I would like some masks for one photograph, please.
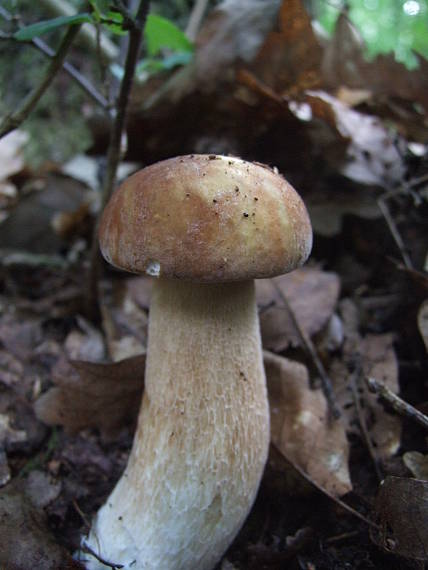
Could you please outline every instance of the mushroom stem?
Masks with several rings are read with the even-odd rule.
[[[219,560],[241,527],[254,501],[267,457],[269,441],[269,416],[258,319],[253,281],[219,284],[199,284],[158,279],[155,284],[151,308],[144,395],[133,446],[126,470],[94,522],[87,544],[105,560],[135,570],[211,570]],[[90,570],[105,567],[92,558],[86,565]]]

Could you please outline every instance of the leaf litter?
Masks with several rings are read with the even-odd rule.
[[[266,358],[274,446],[256,505],[248,521],[223,562],[223,568],[279,568],[290,563],[306,568],[325,567],[391,568],[391,560],[381,552],[402,556],[401,561],[426,559],[425,481],[426,443],[421,428],[396,415],[365,387],[364,376],[371,375],[418,407],[424,405],[422,363],[426,353],[425,314],[426,284],[419,252],[424,250],[423,207],[409,206],[407,189],[391,205],[415,267],[412,274],[393,262],[398,253],[376,201],[385,187],[407,188],[406,180],[426,174],[426,154],[409,159],[410,140],[427,140],[425,73],[405,70],[388,55],[367,63],[343,16],[330,43],[320,42],[300,1],[241,2],[237,18],[235,1],[227,0],[209,14],[198,38],[195,63],[162,79],[135,87],[129,125],[129,160],[149,162],[186,152],[229,152],[277,166],[303,194],[313,220],[315,239],[312,266],[256,287]],[[37,521],[27,534],[45,553],[41,564],[73,564],[62,549],[53,548],[49,527],[55,529],[54,542],[64,544],[68,553],[76,549],[80,534],[114,484],[125,465],[142,391],[151,280],[108,273],[103,280],[103,319],[99,329],[83,319],[81,274],[92,223],[93,194],[97,174],[92,161],[83,184],[71,168],[66,177],[56,167],[35,174],[26,169],[15,147],[16,168],[0,179],[17,190],[1,196],[0,239],[15,256],[12,263],[0,255],[0,418],[0,479],[8,508],[18,513],[8,530],[12,533],[29,519]],[[331,381],[341,418],[330,418],[317,367],[306,351],[276,288],[280,289]],[[290,465],[316,488],[295,495],[288,484]],[[14,564],[19,553],[6,548],[0,549],[1,564]],[[350,53],[355,72],[350,75],[344,64],[343,51]],[[24,567],[32,567],[34,550],[29,541]],[[291,537],[312,536],[296,543],[296,548],[288,550]],[[256,15],[260,9],[268,15],[261,26]],[[274,497],[267,513],[263,498]],[[375,474],[388,476],[380,487]],[[200,120],[188,122],[197,109]],[[368,527],[375,545],[366,541]],[[274,487],[274,472],[282,484]],[[415,520],[419,531],[410,535]],[[279,462],[281,452],[290,464]],[[25,489],[14,489],[20,479]]]

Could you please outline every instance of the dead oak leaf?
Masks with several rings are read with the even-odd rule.
[[[0,535],[2,539],[0,543],[0,568],[22,570],[32,568],[39,570],[75,570],[83,568],[78,562],[74,561],[68,553],[56,542],[47,525],[43,513],[32,505],[27,497],[11,484],[0,491]]]
[[[371,537],[373,541],[387,552],[413,559],[424,561],[428,560],[428,482],[410,478],[388,476],[381,484],[378,493],[375,504],[375,515],[380,527],[379,531],[371,529]]]
[[[74,432],[90,427],[98,428],[105,436],[110,436],[123,426],[132,422],[136,418],[141,399],[144,382],[145,355],[140,355],[114,363],[99,363],[80,361],[69,361],[64,357],[60,359],[53,369],[53,380],[56,385],[40,397],[35,404],[36,416],[48,425],[61,424],[67,431]]]
[[[319,486],[335,496],[342,496],[352,489],[348,467],[349,448],[344,428],[340,421],[330,422],[327,403],[321,390],[310,390],[308,372],[304,365],[284,358],[265,351],[264,358],[271,414],[271,436],[272,442],[287,460],[301,469]]]
[[[378,400],[377,395],[369,392],[363,380],[365,374],[380,380],[394,393],[398,393],[399,389],[398,380],[398,364],[393,345],[393,334],[370,335],[363,338],[356,332],[345,341],[343,357],[334,359],[329,372],[333,382],[336,399],[343,413],[343,417],[348,432],[360,433],[360,420],[355,400],[356,394],[360,401],[360,413],[367,427],[375,451],[382,460],[388,458],[396,453],[400,445],[401,431],[401,419],[387,412]],[[355,366],[361,367],[361,374],[355,374]],[[352,383],[355,383],[355,390],[352,389]],[[346,315],[344,315],[346,328]]]
[[[275,278],[275,283],[286,298],[292,309],[300,326],[309,337],[317,333],[326,325],[333,313],[339,297],[340,283],[338,275],[331,272],[325,272],[317,268],[303,268],[296,270],[292,273]],[[260,319],[262,339],[264,347],[275,352],[281,352],[290,345],[298,346],[300,341],[294,325],[281,297],[272,281],[273,280],[256,280],[256,287],[257,300],[260,311]]]

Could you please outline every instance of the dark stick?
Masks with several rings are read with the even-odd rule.
[[[66,55],[73,41],[79,30],[80,26],[76,25],[69,27],[65,35],[55,56],[51,61],[46,70],[38,86],[34,88],[22,102],[18,109],[4,118],[0,125],[0,139],[22,124],[29,115],[52,82],[62,65]]]
[[[392,407],[394,411],[415,421],[428,430],[428,418],[427,416],[399,397],[382,383],[372,377],[366,377],[365,380],[369,390],[372,392],[377,394],[380,398],[388,403]]]
[[[94,320],[99,319],[98,286],[98,282],[101,265],[101,260],[99,252],[97,239],[99,222],[101,213],[109,198],[115,185],[117,169],[121,158],[121,141],[124,130],[128,103],[143,35],[144,28],[148,12],[150,0],[141,0],[134,20],[135,24],[130,30],[129,44],[125,64],[124,76],[121,82],[118,98],[115,107],[115,116],[111,123],[109,145],[107,155],[107,165],[102,188],[101,207],[94,229],[92,241],[87,299],[87,313]]]

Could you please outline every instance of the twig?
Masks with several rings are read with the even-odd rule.
[[[99,105],[104,109],[108,110],[110,106],[107,100],[86,77],[81,74],[74,66],[67,62],[63,62],[62,66],[65,72],[76,81],[76,82],[85,92],[88,95]],[[51,58],[55,58],[55,51],[45,42],[39,38],[33,38],[29,44],[38,49],[43,54]],[[0,16],[8,22],[12,22],[14,18],[11,13],[4,8],[0,6]],[[7,36],[7,39],[15,41],[13,36]]]
[[[187,26],[185,32],[186,36],[192,41],[195,40],[203,18],[209,2],[209,0],[196,0],[191,12]]]
[[[369,526],[378,530],[380,529],[379,525],[367,518],[359,512],[341,500],[336,497],[316,482],[299,466],[294,462],[281,450],[277,448],[280,454],[285,458],[287,462],[291,464],[296,471],[308,482],[322,493],[329,497],[333,501],[343,509],[363,521]],[[277,446],[273,443],[271,444],[275,447]]]
[[[413,420],[426,429],[428,429],[428,417],[410,404],[403,400],[390,390],[389,388],[379,381],[372,377],[366,377],[365,380],[369,390],[372,392],[377,394],[382,399],[391,405],[394,411]]]
[[[340,418],[341,414],[336,402],[331,380],[328,375],[323,365],[311,340],[306,333],[301,327],[293,310],[285,295],[281,290],[273,278],[272,282],[276,290],[284,304],[291,318],[296,331],[303,346],[312,359],[315,366],[320,377],[323,391],[328,403],[330,413],[334,419]]]
[[[107,156],[107,165],[102,189],[101,204],[101,209],[96,222],[92,240],[87,305],[88,314],[95,320],[99,318],[98,293],[98,279],[101,263],[97,240],[99,222],[101,213],[111,194],[116,180],[116,175],[121,156],[121,141],[124,130],[128,103],[143,35],[144,28],[149,8],[150,0],[140,0],[135,19],[135,25],[130,31],[129,44],[125,64],[124,75],[122,80],[116,105],[116,115],[110,126],[110,138]]]
[[[361,372],[359,368],[350,375],[349,383],[354,401],[361,432],[375,469],[377,477],[379,482],[384,478],[380,468],[378,458],[376,455],[368,430],[364,415],[361,407],[359,394],[358,393],[356,382],[361,376]]]
[[[116,570],[120,569],[124,567],[124,565],[120,564],[112,563],[108,561],[107,561],[100,556],[91,548],[84,542],[83,543],[81,549],[81,551],[91,555],[97,559],[100,563],[112,569],[112,570]]]
[[[79,25],[69,26],[65,35],[55,56],[51,61],[46,70],[39,84],[23,101],[17,110],[11,114],[6,116],[0,125],[0,138],[4,136],[19,126],[29,115],[52,82],[62,65],[66,55],[79,29]]]
[[[380,197],[377,201],[378,206],[382,213],[388,226],[390,231],[403,259],[404,263],[408,269],[413,269],[413,264],[411,259],[406,249],[405,245],[403,241],[393,218],[388,208],[387,201],[391,195],[391,193],[386,193]]]

